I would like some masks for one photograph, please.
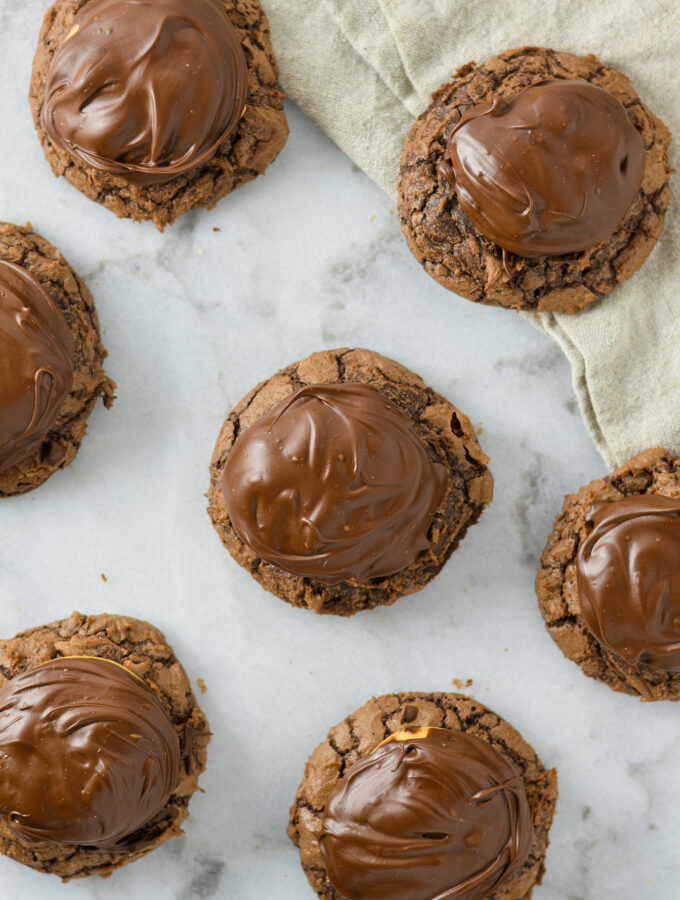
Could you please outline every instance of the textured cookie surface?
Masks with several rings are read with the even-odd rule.
[[[350,615],[361,610],[394,602],[398,597],[420,590],[439,572],[470,526],[475,523],[492,497],[493,480],[486,466],[487,458],[479,446],[469,420],[447,401],[425,385],[419,377],[402,366],[371,351],[339,349],[317,353],[282,370],[248,394],[229,415],[220,433],[212,460],[209,495],[209,513],[220,538],[231,554],[263,587],[295,606],[311,609],[318,613]],[[430,530],[431,547],[409,566],[396,574],[360,585],[348,582],[332,585],[291,574],[257,556],[238,536],[229,518],[222,489],[222,479],[225,463],[236,437],[285,397],[305,384],[365,383],[376,388],[410,418],[418,435],[426,444],[430,458],[443,464],[448,472],[448,485]]]
[[[671,136],[664,124],[645,107],[625,76],[603,65],[594,55],[584,57],[545,49],[525,47],[500,54],[479,67],[472,63],[460,69],[452,82],[435,92],[431,106],[414,124],[404,147],[399,188],[399,210],[403,230],[410,248],[427,273],[456,294],[480,303],[534,311],[551,310],[574,312],[611,291],[617,284],[631,276],[645,260],[660,235],[669,194],[668,148]],[[566,255],[531,259],[510,254],[482,235],[461,209],[454,190],[436,169],[445,156],[449,132],[467,110],[496,94],[507,100],[524,88],[545,79],[584,80],[607,90],[623,104],[630,120],[642,137],[645,149],[645,170],[641,190],[613,234],[591,249]]]
[[[71,332],[74,376],[72,389],[43,445],[28,458],[0,473],[0,498],[27,492],[39,486],[56,471],[65,467],[73,461],[86,431],[88,417],[100,396],[107,407],[112,406],[115,384],[104,374],[103,361],[107,355],[101,343],[99,323],[92,296],[87,288],[56,248],[28,227],[24,228],[0,222],[0,259],[22,267],[39,281],[62,313]],[[61,449],[56,463],[46,458],[45,449],[56,445]]]
[[[540,882],[544,869],[544,859],[557,798],[557,777],[554,770],[546,770],[534,751],[509,724],[483,705],[463,695],[438,693],[432,694],[415,693],[388,695],[373,699],[332,729],[327,738],[313,753],[306,765],[305,774],[290,812],[289,837],[300,850],[302,866],[317,895],[325,900],[344,900],[328,881],[319,844],[323,811],[334,787],[353,763],[369,755],[385,739],[406,726],[444,727],[463,731],[487,741],[516,767],[522,775],[534,824],[534,838],[528,858],[520,870],[492,893],[491,900],[528,900],[534,886]]]
[[[680,499],[680,461],[662,449],[652,449],[639,454],[608,476],[594,481],[580,489],[576,495],[567,495],[562,511],[557,519],[542,556],[536,583],[538,602],[549,632],[566,657],[577,663],[586,675],[602,681],[615,690],[638,696],[645,700],[680,700],[680,674],[663,671],[645,664],[631,664],[596,640],[588,628],[581,611],[577,586],[576,559],[579,548],[587,533],[586,517],[592,504],[599,501],[611,502],[642,495],[659,495]]]
[[[41,663],[64,656],[96,656],[122,664],[146,683],[168,714],[178,733],[182,761],[179,781],[166,807],[136,834],[144,844],[143,850],[114,853],[89,847],[52,844],[32,846],[19,842],[4,821],[0,821],[0,853],[42,872],[55,874],[67,880],[95,874],[105,876],[120,866],[140,858],[167,840],[182,833],[181,824],[187,818],[189,800],[198,788],[198,777],[205,767],[209,737],[208,724],[193,695],[187,676],[160,632],[148,623],[125,617],[112,615],[84,616],[75,612],[70,618],[27,631],[12,639],[0,641],[0,686],[21,673]]]
[[[47,73],[56,49],[70,29],[75,15],[88,0],[58,0],[45,14],[34,61],[30,92],[30,101],[36,128],[46,156],[55,175],[61,175],[88,197],[102,204],[119,216],[136,220],[151,219],[161,230],[185,212],[196,207],[212,208],[224,196],[263,173],[284,146],[288,133],[282,95],[278,88],[278,69],[273,53],[267,19],[257,0],[221,0],[241,42],[248,66],[248,90],[247,109],[235,133],[225,140],[213,157],[193,170],[166,183],[147,186],[133,186],[120,177],[96,171],[75,160],[51,141],[39,119],[44,102]]]

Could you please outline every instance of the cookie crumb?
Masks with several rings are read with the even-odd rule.
[[[204,695],[206,694],[208,689],[207,686],[202,678],[198,678],[197,680],[197,684],[199,688],[201,694]]]
[[[213,232],[219,232],[222,230],[218,227],[213,227]]]
[[[108,581],[107,576],[103,573],[102,572],[100,576],[102,581],[106,583]]]
[[[452,678],[452,685],[459,689],[468,688],[473,685],[473,679],[468,679],[464,681],[457,678]]]
[[[416,719],[418,712],[417,707],[413,705],[408,705],[404,707],[402,715],[402,723],[408,723],[412,722]]]

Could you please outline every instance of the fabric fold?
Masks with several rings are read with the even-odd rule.
[[[389,21],[379,0],[322,0],[344,35],[357,54],[371,66],[399,102],[412,112],[418,109],[421,101],[404,68],[404,61],[392,33]]]

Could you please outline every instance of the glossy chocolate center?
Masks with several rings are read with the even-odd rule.
[[[446,488],[446,470],[440,463],[432,462],[410,419],[376,389],[368,385],[349,383],[305,386],[284,399],[238,437],[226,461],[223,478],[223,491],[230,519],[240,538],[264,559],[296,575],[313,578],[331,584],[353,579],[358,583],[391,575],[407,567],[430,545],[429,530]]]
[[[603,89],[584,81],[556,80],[528,87],[507,101],[500,97],[480,104],[467,111],[451,131],[448,142],[448,160],[444,160],[438,171],[454,185],[460,206],[481,233],[504,249],[525,257],[541,257],[577,252],[592,248],[613,233],[640,190],[644,174],[645,158],[643,141],[619,100]]]
[[[490,744],[466,733],[440,728],[415,728],[396,733],[368,757],[352,765],[334,789],[324,808],[320,846],[330,883],[348,900],[481,900],[520,868],[528,856],[533,837],[532,819],[521,774]]]
[[[178,736],[170,718],[143,681],[115,663],[99,658],[65,657],[30,669],[5,684],[0,690],[0,813],[18,838],[28,844],[55,843],[85,845],[108,851],[127,851],[126,839],[150,820],[166,805],[178,781],[180,757]]]
[[[671,672],[680,672],[680,501],[656,494],[638,496],[614,502],[597,502],[588,513],[587,525],[591,530],[579,548],[576,564],[579,601],[584,620],[595,638],[629,663],[642,663]]]
[[[73,381],[70,332],[60,311],[37,279],[19,266],[0,260],[0,473],[32,455],[43,443],[72,387]]]
[[[167,181],[204,163],[235,130],[244,111],[248,89],[248,70],[239,38],[220,0],[88,0],[75,16],[72,27],[53,55],[47,77],[42,122],[52,141],[79,162],[100,171],[122,176],[131,183],[144,184]]]

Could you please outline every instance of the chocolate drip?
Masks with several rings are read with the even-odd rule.
[[[142,185],[165,182],[209,160],[223,142],[233,134],[244,111],[248,90],[248,68],[237,33],[219,0],[88,0],[75,16],[72,27],[53,55],[47,76],[42,122],[52,141],[81,164],[125,178],[130,183]]]
[[[407,567],[430,546],[429,530],[446,488],[446,470],[439,462],[433,462],[410,420],[375,388],[360,383],[308,385],[284,399],[238,437],[226,461],[223,478],[223,490],[229,516],[237,533],[259,556],[289,572],[332,584],[352,579],[359,583],[388,576]]]
[[[179,777],[180,753],[178,736],[171,719],[144,682],[118,664],[100,658],[68,657],[44,663],[13,678],[0,689],[0,812],[17,838],[28,844],[52,843],[85,845],[112,852],[124,852],[144,846],[144,836],[138,831],[162,812],[176,786]]]
[[[64,317],[40,283],[27,270],[0,259],[0,471],[4,471],[32,455],[43,443],[72,387],[73,371],[71,352],[71,336]],[[54,452],[58,455],[58,451],[48,447],[47,453]]]
[[[439,175],[454,186],[461,208],[482,234],[504,249],[525,257],[562,255],[590,249],[608,237],[616,228],[640,190],[644,174],[645,154],[642,138],[628,118],[625,108],[610,92],[584,81],[556,80],[534,84],[507,100],[499,96],[469,109],[450,131],[447,148],[448,156],[439,164]]]
[[[578,593],[582,615],[588,628],[598,641],[631,664],[643,663],[668,672],[680,672],[680,500],[654,494],[637,496],[613,502],[596,502],[588,513],[587,524],[591,530],[579,548],[576,563]]]
[[[528,855],[533,837],[533,826],[522,777],[512,764],[488,743],[467,733],[441,728],[412,728],[396,733],[368,757],[352,765],[337,785],[326,803],[319,843],[330,882],[346,900],[483,900],[521,867]]]

